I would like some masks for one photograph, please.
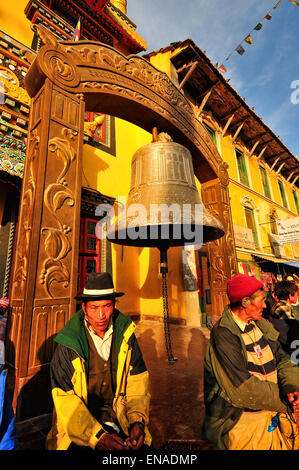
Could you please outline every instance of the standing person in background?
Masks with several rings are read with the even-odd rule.
[[[284,280],[279,282],[275,285],[274,292],[275,295],[278,300],[272,307],[271,312],[271,316],[275,318],[280,318],[284,319],[287,318],[291,319],[295,319],[295,315],[291,304],[296,304],[298,300],[298,288],[294,281]]]
[[[0,300],[0,365],[3,365],[5,362],[5,337],[6,333],[7,315],[9,308],[9,299],[6,297],[2,297]]]
[[[275,329],[279,332],[279,340],[284,350],[290,355],[297,346],[294,341],[299,341],[299,322],[296,320],[292,305],[297,303],[298,299],[298,288],[294,281],[286,280],[278,282],[275,286],[274,291],[277,301],[272,307],[271,310],[269,320],[273,325]]]
[[[270,322],[262,317],[265,295],[262,283],[254,277],[238,274],[227,282],[227,292],[230,303],[224,310],[223,314],[212,329],[206,353],[204,367],[204,392],[206,411],[203,433],[215,448],[225,450],[278,450],[299,449],[299,440],[291,403],[299,402],[299,368],[291,362],[289,357],[282,349],[278,339],[279,334]]]

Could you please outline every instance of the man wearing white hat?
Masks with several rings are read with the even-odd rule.
[[[136,326],[131,320],[115,308],[115,298],[125,294],[115,291],[110,273],[93,273],[88,277],[83,293],[75,298],[81,301],[82,309],[76,313],[55,338],[57,345],[51,364],[51,382],[54,405],[53,425],[47,437],[46,448],[50,450],[79,450],[83,449],[108,450],[138,450],[151,445],[151,436],[148,429],[150,396],[148,390],[148,374],[134,331]]]

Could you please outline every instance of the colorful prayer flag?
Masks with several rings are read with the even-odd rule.
[[[252,36],[249,34],[245,39],[245,40],[248,44],[252,44],[253,42]]]
[[[259,23],[255,26],[254,30],[258,31],[262,28],[262,24],[260,23]]]
[[[80,37],[81,22],[81,18],[80,16],[75,29],[71,40],[74,41],[79,41]]]
[[[298,6],[299,6],[299,1],[294,0],[290,0],[292,3]]]
[[[227,56],[226,61],[229,60],[233,53],[230,53],[228,57]]]
[[[281,2],[281,0],[279,0],[275,5],[273,8],[274,9],[276,9]]]
[[[238,45],[236,49],[235,50],[241,55],[243,55],[245,51],[245,49],[241,46],[243,45]]]
[[[227,71],[223,64],[221,64],[218,70],[224,73],[228,72]]]
[[[271,20],[272,16],[272,15],[268,13],[269,14],[265,15],[264,19],[269,20]]]

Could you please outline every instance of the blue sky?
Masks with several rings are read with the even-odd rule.
[[[263,120],[275,132],[294,155],[299,155],[299,6],[294,5],[290,0],[282,0],[277,8],[272,10],[278,0],[131,0],[127,0],[127,15],[137,24],[137,31],[147,42],[147,52],[160,49],[176,41],[181,41],[190,38],[204,51],[213,63],[224,64],[227,70],[225,78],[230,78],[230,83]],[[252,32],[253,44],[247,44],[243,40],[260,21],[263,26],[261,30]],[[246,52],[241,56],[235,51],[229,60],[224,60],[241,42]],[[268,21],[262,18],[271,10],[272,19]]]

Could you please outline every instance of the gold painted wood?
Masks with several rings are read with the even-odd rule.
[[[77,281],[81,183],[81,165],[84,103],[80,96],[72,95],[60,89],[47,79],[39,93],[34,97],[31,111],[28,149],[26,159],[19,220],[19,228],[11,297],[12,314],[10,320],[9,333],[8,362],[16,371],[15,401],[20,388],[26,380],[39,370],[41,366],[49,363],[53,349],[51,339],[61,328],[75,311],[74,297],[77,291]]]

